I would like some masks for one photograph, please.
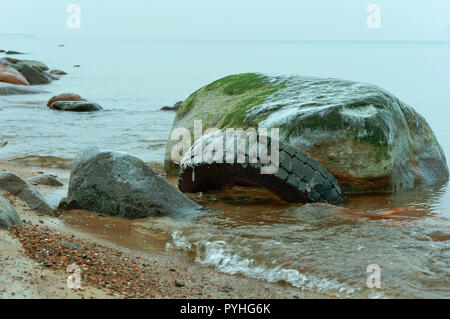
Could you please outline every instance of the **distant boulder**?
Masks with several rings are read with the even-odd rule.
[[[0,82],[3,82],[18,85],[30,85],[30,84],[26,78],[18,71],[12,67],[5,65],[0,64]]]
[[[60,101],[87,101],[87,100],[80,96],[76,94],[72,93],[64,93],[62,94],[61,94],[54,96],[48,101],[47,106],[50,106],[53,102]]]
[[[50,109],[62,111],[79,112],[93,112],[103,110],[103,109],[99,104],[85,101],[56,101],[54,102],[48,106]]]
[[[49,74],[57,76],[67,75],[68,73],[64,71],[56,69],[54,69],[50,71]]]
[[[47,84],[51,83],[52,80],[50,76],[44,71],[38,67],[33,65],[26,62],[18,62],[18,63],[11,65],[18,71],[23,74],[23,75],[31,85],[38,85]]]
[[[20,63],[29,65],[29,66],[37,68],[42,71],[48,71],[49,69],[43,62],[35,60],[25,60],[17,59],[9,57],[3,58],[12,64],[16,64]]]

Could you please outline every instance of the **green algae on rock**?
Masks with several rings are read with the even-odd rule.
[[[412,187],[418,184],[433,184],[447,181],[449,174],[444,153],[433,132],[423,117],[410,107],[388,92],[374,85],[336,79],[295,76],[272,76],[254,73],[246,73],[224,77],[202,88],[190,95],[178,110],[172,128],[188,128],[192,135],[194,120],[202,120],[203,130],[214,127],[219,129],[232,128],[280,128],[281,141],[311,156],[328,169],[337,179],[346,192],[393,191],[397,189]],[[171,159],[171,151],[177,141],[169,140],[166,147],[165,168],[169,174],[176,174],[179,168]]]

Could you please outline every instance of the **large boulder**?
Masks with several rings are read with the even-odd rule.
[[[132,219],[155,216],[192,217],[200,216],[202,210],[200,205],[196,203],[179,191],[158,174],[148,165],[141,160],[122,152],[104,151],[94,148],[87,148],[78,153],[73,163],[70,179],[68,197],[68,201],[75,201],[80,208],[109,215]]]
[[[33,210],[41,214],[55,216],[55,212],[54,211],[42,195],[32,186],[13,173],[11,172],[0,172],[0,189],[8,192],[18,197],[25,202]]]
[[[12,67],[8,65],[0,64],[0,82],[3,82],[18,85],[30,85],[30,84],[24,76],[18,71]]]
[[[432,184],[447,181],[449,175],[445,156],[432,130],[423,117],[413,109],[385,90],[373,85],[335,79],[326,79],[296,76],[271,76],[253,73],[228,76],[212,83],[191,94],[178,110],[172,128],[172,132],[178,128],[188,128],[193,139],[194,120],[202,120],[203,130],[214,127],[219,129],[232,128],[280,128],[280,141],[306,153],[327,168],[336,178],[346,192],[392,191],[396,189],[412,187],[417,184]],[[166,148],[165,167],[168,174],[176,174],[179,166],[171,160],[172,147],[179,141],[169,139]]]
[[[22,221],[17,213],[13,207],[4,197],[0,196],[0,228],[7,228],[11,227],[15,225],[22,225]]]
[[[91,102],[83,101],[57,101],[53,102],[48,106],[50,109],[62,111],[77,112],[90,112],[99,111],[103,109],[99,104]]]

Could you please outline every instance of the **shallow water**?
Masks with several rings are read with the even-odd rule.
[[[92,145],[129,152],[147,161],[163,161],[165,144],[175,113],[159,111],[160,107],[182,100],[198,88],[224,75],[248,71],[330,77],[373,83],[388,90],[420,112],[432,127],[447,156],[450,156],[450,129],[447,124],[448,92],[450,81],[450,43],[404,43],[244,42],[115,40],[12,39],[0,39],[0,47],[28,52],[24,57],[40,59],[51,67],[66,70],[70,74],[42,88],[50,92],[37,95],[0,97],[0,142],[7,140],[8,145],[0,150],[0,160],[32,155],[72,158],[81,147]],[[135,231],[151,234],[163,234],[168,242],[167,249],[187,250],[199,263],[213,266],[222,271],[275,281],[284,281],[303,289],[345,297],[450,297],[450,250],[448,236],[450,232],[450,191],[447,184],[430,188],[410,190],[392,195],[376,195],[352,197],[345,207],[371,214],[398,206],[410,206],[424,209],[410,215],[376,218],[369,215],[359,216],[343,215],[333,210],[287,205],[266,194],[243,189],[217,194],[207,194],[197,199],[212,207],[223,210],[224,214],[206,217],[194,222],[183,222],[165,218],[143,220],[130,225]],[[45,103],[51,96],[64,92],[74,92],[102,105],[106,111],[93,114],[77,114],[49,111]],[[382,271],[382,290],[366,289],[366,269],[369,264],[380,264]],[[57,47],[62,42],[66,47]]]

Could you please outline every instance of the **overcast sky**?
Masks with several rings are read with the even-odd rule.
[[[71,0],[16,0],[10,1],[0,0],[5,3],[1,5],[0,34],[17,33],[30,33],[42,36],[108,38],[140,37],[155,38],[235,40],[445,40],[450,41],[450,0],[287,0]],[[381,29],[371,29],[367,27],[366,20],[369,15],[365,10],[371,2],[377,4],[381,9]],[[68,15],[66,11],[68,5],[74,3],[81,7],[81,29],[68,29],[66,22]]]

